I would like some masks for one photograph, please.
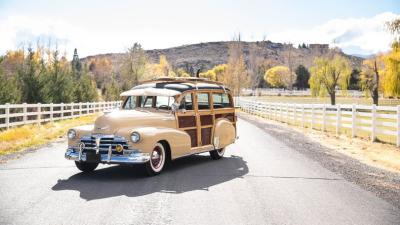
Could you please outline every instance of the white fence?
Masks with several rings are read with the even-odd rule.
[[[50,122],[64,119],[75,118],[83,115],[87,115],[115,108],[120,107],[121,103],[120,101],[113,101],[111,102],[93,102],[79,103],[41,104],[40,103],[36,104],[10,104],[0,105],[0,128],[7,129],[11,127],[27,124],[31,124],[35,123],[39,124],[45,122]]]
[[[348,133],[353,137],[357,136],[362,137],[369,136],[373,142],[378,138],[383,141],[395,143],[399,148],[400,144],[400,106],[394,107],[388,106],[346,105],[335,105],[335,106],[323,104],[303,104],[281,103],[260,102],[252,100],[247,100],[239,99],[239,105],[243,111],[269,119],[287,123],[290,124],[325,131],[334,131],[337,135],[343,132]]]
[[[276,88],[258,88],[253,90],[251,89],[243,89],[242,92],[243,95],[260,96],[311,96],[311,92],[310,89],[304,90],[292,90]],[[358,97],[364,97],[365,93],[360,91],[354,90],[348,90],[344,91],[340,90],[337,90],[336,93],[337,96]]]

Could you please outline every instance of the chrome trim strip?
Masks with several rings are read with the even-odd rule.
[[[107,162],[109,163],[111,159],[111,152],[112,154],[111,146],[109,146],[108,153]]]

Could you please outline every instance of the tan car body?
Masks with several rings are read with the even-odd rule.
[[[224,148],[235,141],[236,137],[236,120],[235,109],[233,105],[233,100],[228,90],[222,89],[206,89],[185,91],[174,96],[175,102],[179,104],[184,95],[192,93],[194,110],[176,110],[175,112],[163,110],[150,109],[146,111],[138,110],[128,110],[122,109],[107,113],[97,118],[93,126],[81,126],[73,128],[76,132],[76,138],[68,140],[69,147],[78,147],[82,136],[95,134],[116,135],[124,137],[128,142],[130,149],[136,149],[143,153],[151,153],[155,145],[159,142],[167,143],[171,159],[175,159],[181,157],[193,154]],[[213,100],[212,93],[227,93],[231,103],[231,107],[218,109],[213,109]],[[209,93],[210,109],[204,110],[198,110],[196,93]],[[132,142],[130,136],[133,131],[140,133],[141,140],[137,143]],[[126,97],[122,100],[125,101]]]

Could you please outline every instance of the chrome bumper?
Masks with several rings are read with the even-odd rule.
[[[101,161],[98,163],[117,164],[133,164],[144,163],[150,160],[150,155],[147,153],[142,153],[138,151],[132,151],[128,154],[120,155],[115,155],[110,152],[109,150],[108,154],[101,154]],[[80,161],[86,161],[86,153],[82,153],[84,152],[70,148],[65,152],[65,158],[69,160]]]

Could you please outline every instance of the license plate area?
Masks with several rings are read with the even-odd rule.
[[[86,153],[86,162],[90,162],[97,163],[101,161],[101,155],[99,154],[97,154],[93,152],[90,152]]]

